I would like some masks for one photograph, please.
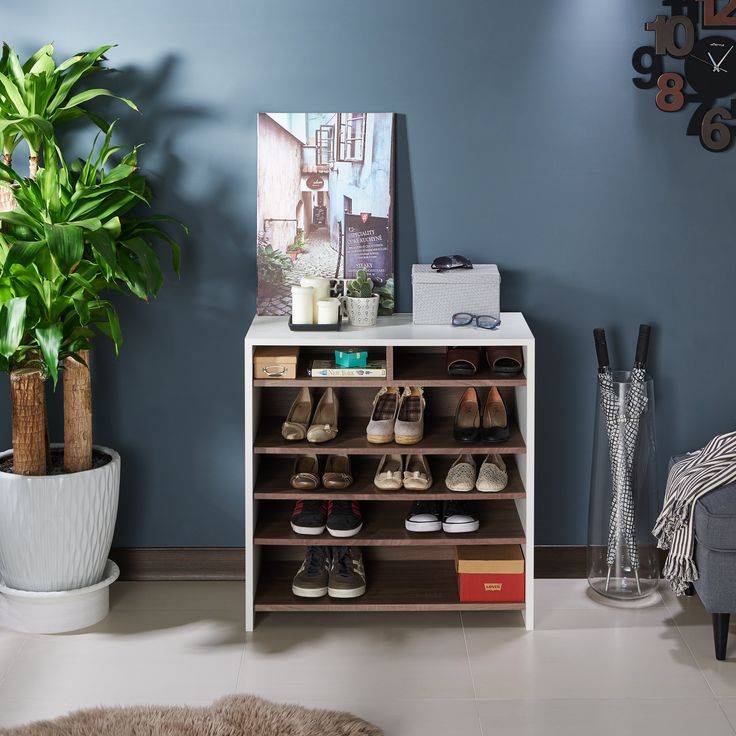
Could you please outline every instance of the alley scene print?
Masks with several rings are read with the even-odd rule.
[[[334,279],[339,294],[343,279],[353,279],[359,269],[365,269],[377,287],[384,286],[393,294],[393,113],[259,113],[258,118],[257,259],[258,279],[257,311],[259,315],[288,315],[291,307],[290,288],[306,276],[321,276]]]

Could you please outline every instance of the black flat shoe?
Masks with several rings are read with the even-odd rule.
[[[483,411],[481,433],[482,440],[489,443],[501,443],[507,441],[510,437],[510,433],[507,408],[503,398],[497,387],[493,386],[489,391]]]
[[[453,432],[454,439],[459,442],[466,443],[470,443],[478,440],[480,435],[480,404],[477,392],[474,387],[469,387],[464,392],[458,404],[455,416]]]

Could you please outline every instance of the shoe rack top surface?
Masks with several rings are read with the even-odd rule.
[[[450,325],[413,325],[411,313],[397,313],[389,317],[380,317],[375,326],[357,328],[345,324],[340,331],[290,331],[286,317],[255,316],[245,338],[247,343],[255,345],[293,345],[316,346],[324,345],[349,346],[359,343],[365,346],[392,345],[396,346],[443,345],[526,345],[534,343],[534,337],[522,313],[518,312],[501,312],[501,326],[495,330],[487,330],[474,327],[454,327]]]

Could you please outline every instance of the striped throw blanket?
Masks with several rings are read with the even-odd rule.
[[[653,530],[660,548],[670,550],[662,573],[677,595],[684,595],[690,583],[699,578],[694,559],[694,511],[696,502],[704,495],[722,486],[736,481],[736,431],[714,437],[706,446],[673,465],[668,476],[663,508]]]

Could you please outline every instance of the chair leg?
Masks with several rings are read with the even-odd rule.
[[[726,659],[727,641],[728,641],[730,613],[712,613],[715,650],[716,659],[722,661]]]

